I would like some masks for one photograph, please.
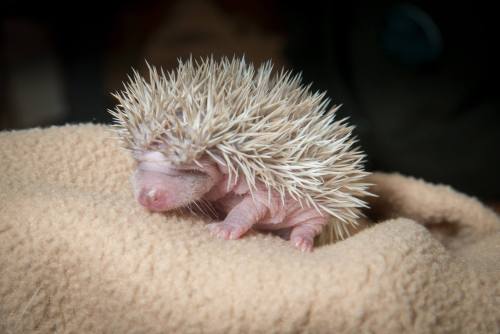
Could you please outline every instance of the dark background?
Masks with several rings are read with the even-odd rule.
[[[490,202],[500,201],[499,152],[499,85],[498,20],[493,5],[476,1],[450,4],[436,1],[379,1],[375,2],[347,1],[212,1],[190,0],[185,1],[95,1],[58,3],[54,1],[3,1],[0,5],[0,129],[17,129],[80,122],[111,122],[106,110],[113,107],[114,102],[109,93],[120,89],[132,67],[144,70],[145,60],[169,70],[175,67],[178,57],[213,55],[243,55],[256,64],[271,58],[276,65],[302,72],[306,82],[314,82],[313,89],[327,90],[334,103],[343,104],[338,117],[348,116],[357,127],[356,133],[368,157],[368,167],[372,170],[394,171],[449,185]]]

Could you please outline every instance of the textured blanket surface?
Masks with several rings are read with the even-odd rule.
[[[500,221],[497,215],[476,200],[448,188],[393,174],[376,173],[370,178],[378,197],[373,199],[367,214],[376,224],[343,241],[320,247],[310,254],[302,254],[282,239],[271,235],[255,234],[233,241],[221,241],[210,236],[202,218],[183,215],[149,213],[134,201],[128,179],[134,162],[117,144],[106,126],[81,125],[0,133],[0,333],[343,333],[500,333]]]

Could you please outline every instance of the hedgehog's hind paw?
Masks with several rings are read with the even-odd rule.
[[[290,240],[294,246],[298,249],[303,252],[309,252],[313,251],[314,243],[314,241],[309,238],[300,236],[295,236],[294,238],[290,239]]]

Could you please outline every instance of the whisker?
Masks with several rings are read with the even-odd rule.
[[[209,212],[211,215],[211,216],[215,218],[218,217],[218,214],[213,206],[209,201],[202,199],[201,202]]]
[[[206,217],[211,218],[213,217],[213,213],[211,209],[204,200],[200,200],[199,203],[200,206]]]
[[[193,209],[192,204],[193,203],[189,203],[189,204],[185,206],[185,210],[186,209],[188,210],[190,214],[196,215],[196,214]]]
[[[199,211],[202,215],[207,216],[207,214],[200,205],[201,204],[197,201],[193,201],[195,202],[192,202],[196,207],[198,209],[198,213]],[[199,217],[199,214],[198,215]]]

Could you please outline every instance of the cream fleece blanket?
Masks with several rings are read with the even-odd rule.
[[[0,333],[370,333],[500,333],[500,221],[498,216],[477,201],[444,186],[438,186],[398,175],[376,174],[371,178],[378,197],[367,214],[379,223],[346,240],[318,248],[312,254],[302,254],[278,237],[256,234],[232,242],[211,238],[200,218],[149,213],[134,202],[128,180],[133,164],[128,154],[119,148],[106,126],[82,125],[0,133]]]

